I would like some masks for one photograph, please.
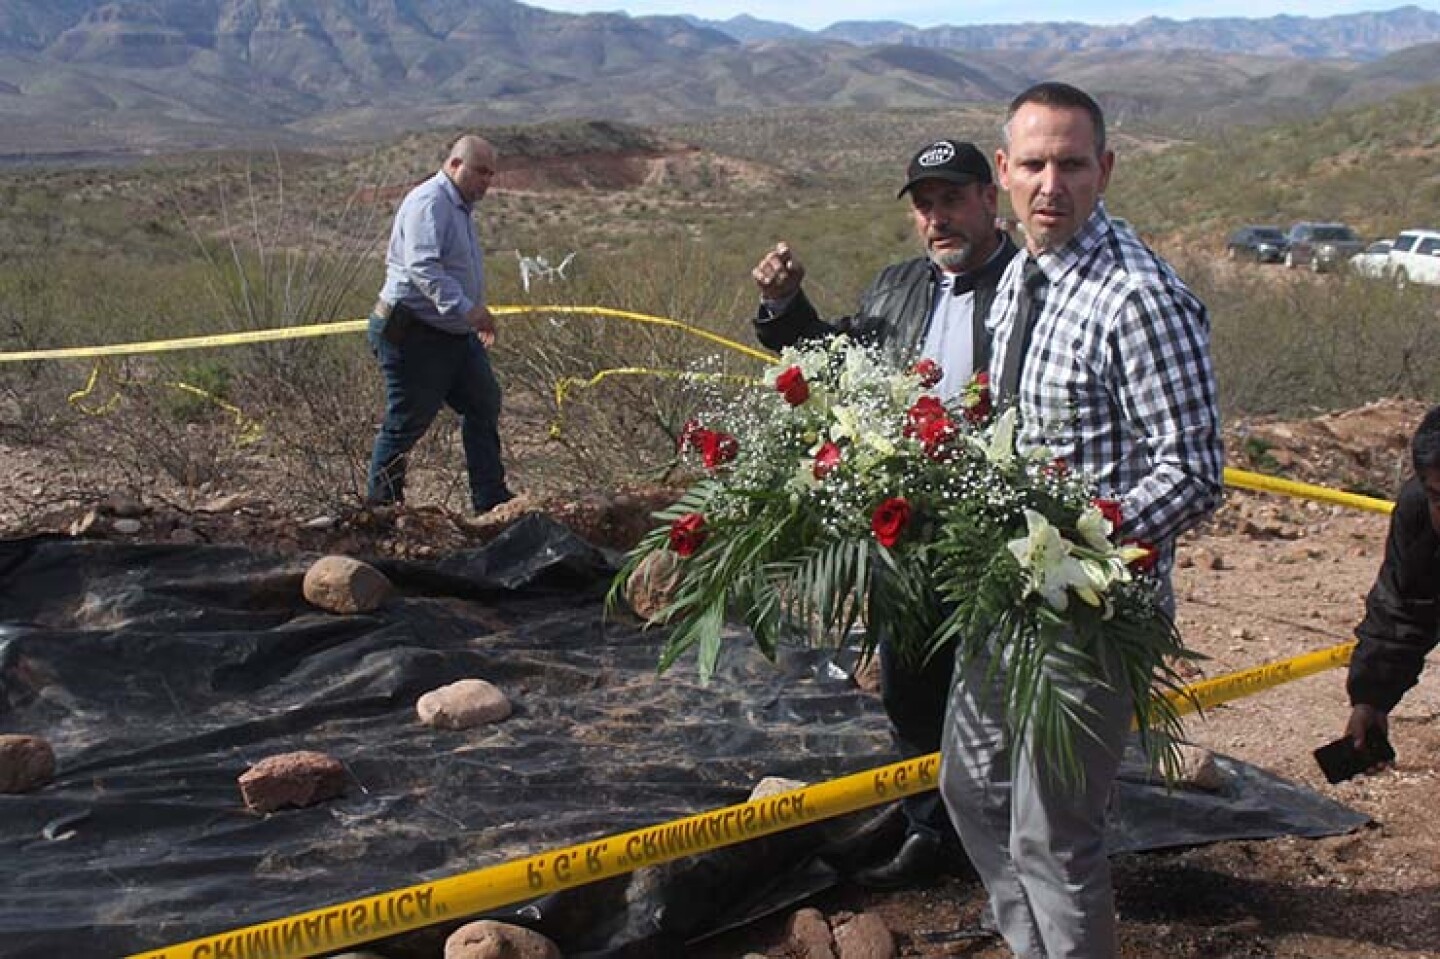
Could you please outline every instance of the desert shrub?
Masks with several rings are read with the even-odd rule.
[[[1285,274],[1278,270],[1220,271],[1197,261],[1180,264],[1182,272],[1211,310],[1213,326],[1212,350],[1220,384],[1221,400],[1227,414],[1267,414],[1300,415],[1351,408],[1386,396],[1440,396],[1440,371],[1426,359],[1437,307],[1436,290],[1425,288],[1396,289],[1392,285],[1345,274],[1321,276]]]
[[[615,317],[539,312],[505,320],[495,357],[517,428],[507,430],[507,456],[527,488],[588,488],[661,481],[674,464],[677,436],[696,406],[697,384],[688,375],[755,375],[761,362],[671,326]],[[678,235],[641,244],[628,253],[585,262],[569,284],[532,287],[529,300],[537,304],[596,306],[670,320],[749,345],[748,310],[754,308],[733,280],[733,266],[718,265],[708,245]]]

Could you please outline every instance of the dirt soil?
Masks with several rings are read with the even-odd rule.
[[[1340,734],[1347,715],[1343,670],[1332,670],[1214,708],[1187,724],[1193,742],[1287,777],[1370,816],[1373,824],[1353,834],[1319,840],[1287,839],[1223,843],[1175,851],[1117,856],[1114,861],[1123,957],[1132,959],[1222,959],[1230,957],[1385,959],[1440,955],[1440,832],[1428,817],[1440,791],[1440,685],[1428,674],[1392,716],[1392,740],[1399,754],[1394,769],[1336,786],[1327,785],[1311,758],[1312,750]],[[1177,577],[1181,627],[1190,645],[1206,656],[1198,680],[1348,642],[1383,552],[1386,516],[1325,503],[1236,490],[1213,520],[1183,540]],[[60,507],[22,520],[0,505],[0,536],[44,530],[178,542],[237,542],[268,549],[383,553],[423,558],[484,541],[528,509],[543,509],[598,543],[622,547],[645,528],[647,511],[668,496],[662,489],[582,498],[522,498],[481,522],[419,507],[397,517],[350,516],[313,524],[262,488],[187,497],[107,489],[99,479]],[[1344,413],[1288,422],[1245,421],[1226,428],[1230,466],[1331,487],[1392,496],[1404,471],[1406,440],[1426,408],[1423,403],[1387,401]],[[926,890],[877,895],[842,886],[812,903],[834,924],[863,910],[883,917],[903,957],[967,956],[996,959],[1010,954],[1000,941],[977,932],[984,894],[973,878],[955,875]],[[749,954],[796,959],[804,955],[786,941],[784,915],[697,946],[692,959],[738,959]],[[36,498],[54,473],[45,452],[9,442],[0,433],[0,488]],[[121,513],[136,521],[116,529]]]

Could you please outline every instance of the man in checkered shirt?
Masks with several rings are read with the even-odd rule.
[[[1115,161],[1106,145],[1103,113],[1092,98],[1072,86],[1047,81],[1024,91],[1010,105],[996,168],[1026,235],[1026,250],[1009,264],[989,319],[995,347],[991,371],[1000,370],[999,399],[1019,406],[1021,452],[1042,449],[1095,479],[1102,494],[1122,504],[1119,536],[1153,545],[1167,603],[1176,536],[1212,511],[1221,500],[1223,457],[1206,309],[1169,267],[1127,228],[1113,223],[1101,199]],[[943,751],[942,794],[968,853],[986,886],[1000,931],[1020,959],[1113,959],[1118,950],[1111,876],[1103,839],[1106,808],[1133,713],[1122,682],[1108,688],[1071,683],[1073,694],[1092,710],[1094,736],[1077,744],[1086,774],[1083,788],[1067,784],[1044,768],[1032,749],[1022,749],[1013,767],[999,687],[983,681],[990,664],[982,656],[953,684]]]

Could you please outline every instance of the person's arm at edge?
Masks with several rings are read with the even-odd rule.
[[[1352,707],[1352,726],[1378,726],[1384,730],[1387,715],[1419,680],[1427,655],[1437,646],[1437,603],[1433,588],[1426,589],[1427,571],[1423,568],[1432,557],[1429,521],[1423,491],[1413,478],[1405,484],[1391,516],[1382,565],[1365,601],[1366,613],[1354,632],[1358,642],[1349,667],[1346,688]],[[1356,710],[1367,714],[1358,718]],[[1353,739],[1356,733],[1347,727]]]

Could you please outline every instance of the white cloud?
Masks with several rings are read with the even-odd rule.
[[[689,14],[707,19],[724,20],[743,13],[762,19],[788,23],[808,29],[819,29],[841,20],[893,20],[920,26],[1061,21],[1100,23],[1131,23],[1151,16],[1179,19],[1223,17],[1262,18],[1282,14],[1316,17],[1388,9],[1404,5],[1402,0],[1389,4],[1363,0],[1152,0],[1081,0],[1039,0],[1026,4],[993,0],[984,0],[961,5],[949,0],[900,0],[899,4],[870,0],[831,0],[825,3],[797,4],[783,0],[545,0],[531,5],[566,12],[623,11],[635,16]],[[1440,10],[1440,0],[1420,0],[1416,5],[1432,10]]]

